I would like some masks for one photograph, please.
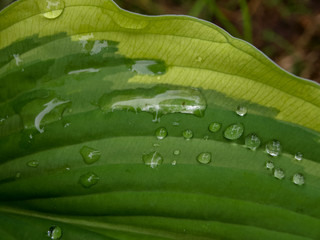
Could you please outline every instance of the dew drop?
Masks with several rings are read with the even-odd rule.
[[[4,124],[5,122],[5,118],[1,118],[0,121],[0,126]]]
[[[166,137],[168,133],[166,128],[162,127],[161,127],[157,129],[155,133],[156,133],[156,135],[157,139],[161,140],[165,138]]]
[[[86,164],[91,164],[99,160],[101,156],[101,152],[93,148],[87,146],[83,146],[80,150],[80,153],[83,159]]]
[[[98,183],[96,182],[98,182],[100,178],[94,173],[91,172],[81,175],[79,181],[82,186],[86,188],[89,188],[94,185]]]
[[[280,142],[277,140],[274,140],[270,141],[270,142],[266,144],[266,152],[271,156],[276,157],[281,154],[282,148]]]
[[[38,168],[39,162],[38,161],[34,160],[27,162],[27,166],[36,168],[37,166]]]
[[[16,179],[19,179],[21,176],[21,172],[17,172],[15,176]]]
[[[209,136],[207,135],[206,134],[203,138],[205,141],[209,140]]]
[[[303,157],[303,154],[301,152],[297,152],[294,157],[296,160],[301,161]]]
[[[152,168],[156,168],[157,166],[161,165],[163,161],[163,157],[158,152],[155,151],[145,154],[142,155],[142,159],[144,163]]]
[[[200,56],[199,56],[197,57],[196,58],[196,62],[201,63],[202,63],[204,59]]]
[[[217,122],[214,122],[210,123],[210,124],[208,128],[210,132],[215,133],[219,131],[221,127],[221,124]]]
[[[58,226],[51,226],[48,231],[47,234],[49,238],[54,240],[55,239],[60,239],[62,236],[62,229]]]
[[[285,174],[283,170],[279,168],[276,168],[274,171],[274,177],[281,180],[282,179],[285,177]]]
[[[269,170],[273,170],[274,168],[274,163],[271,161],[267,161],[266,164],[266,168]]]
[[[181,151],[178,149],[173,151],[173,155],[177,156],[180,155]]]
[[[233,140],[239,139],[242,135],[244,131],[244,128],[242,124],[233,124],[228,127],[227,128],[224,132],[224,136],[226,139]]]
[[[69,127],[71,123],[67,123],[64,125],[64,129],[65,128]]]
[[[177,164],[176,160],[173,160],[171,164],[174,166]]]
[[[160,144],[159,143],[155,143],[154,142],[153,147],[160,147]]]
[[[187,140],[189,140],[193,137],[193,133],[192,130],[188,129],[182,132],[184,133],[182,133],[183,137]]]
[[[241,116],[241,117],[246,115],[247,113],[247,108],[245,106],[241,106],[239,105],[236,110],[237,115]]]
[[[294,173],[293,180],[292,178],[293,183],[300,186],[304,184],[305,183],[304,180],[304,176],[302,174],[296,173],[295,175]]]
[[[200,153],[197,157],[197,161],[202,164],[207,164],[211,162],[211,153],[207,152],[202,152],[204,153]]]
[[[260,146],[261,142],[259,138],[256,134],[252,133],[254,134],[249,134],[245,139],[245,146],[250,149],[254,151]]]
[[[39,1],[39,7],[40,7],[44,17],[48,19],[55,19],[59,17],[63,12],[65,7],[65,4],[63,0],[46,0],[46,5],[44,1]]]

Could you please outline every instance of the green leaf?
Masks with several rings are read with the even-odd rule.
[[[118,8],[111,0],[53,0],[43,1],[19,0],[0,12],[0,239],[152,239],[320,239],[320,85],[294,76],[281,69],[250,44],[234,38],[221,29],[210,23],[186,16],[168,16],[150,17],[130,13]]]

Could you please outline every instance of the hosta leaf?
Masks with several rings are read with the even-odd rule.
[[[320,239],[320,85],[297,77],[282,70],[255,48],[242,40],[236,39],[211,23],[184,16],[168,16],[150,17],[130,13],[118,8],[112,1],[102,0],[20,0],[1,11],[0,16],[0,229],[1,239],[180,239]]]

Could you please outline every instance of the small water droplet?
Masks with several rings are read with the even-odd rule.
[[[189,140],[193,137],[193,133],[192,130],[188,129],[182,132],[184,133],[182,133],[183,137],[187,140]]]
[[[173,153],[176,157],[177,156],[180,155],[181,151],[177,149],[178,150],[174,150]]]
[[[45,1],[38,1],[39,6],[42,12],[44,17],[48,19],[55,19],[59,17],[63,12],[65,7],[65,4],[63,0],[46,0],[46,4]]]
[[[242,124],[236,123],[238,124],[233,124],[228,127],[227,128],[224,132],[224,136],[226,139],[233,140],[239,139],[242,135],[244,131],[244,128]]]
[[[156,135],[157,139],[161,140],[165,138],[166,137],[168,133],[166,128],[162,127],[161,127],[157,129],[155,133],[156,133]]]
[[[158,152],[154,151],[146,154],[144,154],[142,155],[142,159],[145,164],[150,166],[151,168],[155,168],[160,165],[162,164],[163,160],[163,158]]]
[[[16,179],[17,177],[17,179],[21,177],[21,172],[17,172],[15,176]]]
[[[202,63],[204,59],[200,56],[199,56],[197,57],[196,58],[196,62],[201,63]]]
[[[173,160],[171,164],[174,166],[177,164],[176,160]]]
[[[273,170],[274,168],[274,163],[271,161],[267,161],[266,164],[266,168],[269,170]]]
[[[92,172],[91,172],[81,175],[79,181],[82,186],[86,188],[89,188],[94,185],[97,184],[100,178],[94,173]]]
[[[6,119],[5,118],[1,118],[0,121],[0,126],[4,124]]]
[[[58,226],[51,226],[48,231],[47,233],[49,238],[54,240],[55,239],[60,239],[62,236],[62,229]]]
[[[173,122],[172,125],[175,126],[179,126],[181,124],[178,122]]]
[[[304,184],[305,183],[304,178],[305,177],[301,174],[299,173],[295,173],[297,174],[294,174],[293,179],[292,178],[293,183],[300,186]]]
[[[217,122],[214,122],[210,123],[210,124],[208,128],[210,132],[215,133],[219,131],[221,127],[221,124]]]
[[[64,129],[65,128],[69,127],[71,123],[67,123],[64,125]]]
[[[253,134],[249,134],[245,139],[245,146],[250,149],[254,151],[260,146],[261,142],[259,138],[256,134],[252,133]]]
[[[207,164],[211,162],[211,153],[207,152],[202,152],[204,153],[200,153],[197,157],[197,160],[198,162],[203,164]]]
[[[247,108],[245,106],[241,106],[239,105],[236,110],[237,115],[241,116],[245,116],[247,113]]]
[[[285,177],[285,174],[283,170],[279,168],[276,168],[274,171],[274,177],[281,180],[282,179]]]
[[[159,143],[155,143],[154,142],[153,147],[159,147],[161,145]]]
[[[34,160],[27,162],[27,166],[36,168],[37,166],[38,168],[39,162],[38,161]]]
[[[282,148],[280,142],[277,140],[274,140],[270,141],[270,142],[266,144],[266,152],[270,155],[274,157],[276,157],[281,154]]]
[[[303,154],[300,152],[298,152],[296,153],[294,158],[299,161],[301,161],[303,157]]]
[[[206,141],[210,138],[208,137],[210,136],[206,135],[202,138]]]
[[[83,159],[86,164],[91,164],[99,160],[101,156],[101,152],[93,148],[87,146],[83,146],[80,150],[80,153]]]

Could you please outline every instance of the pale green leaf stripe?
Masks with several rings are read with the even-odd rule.
[[[21,0],[9,11],[4,10],[0,16],[0,48],[7,46],[14,41],[35,34],[46,36],[61,32],[66,32],[70,35],[78,35],[95,34],[93,39],[106,39],[120,42],[119,52],[128,58],[141,58],[162,59],[169,65],[169,72],[160,78],[145,76],[135,76],[128,82],[155,83],[167,83],[212,89],[239,100],[247,100],[268,107],[278,109],[277,119],[305,126],[320,132],[320,86],[314,83],[304,81],[285,72],[276,66],[252,46],[238,39],[233,38],[221,29],[209,23],[188,17],[174,16],[150,17],[133,14],[121,10],[111,1],[101,0],[97,1],[87,0],[66,0],[63,15],[54,20],[45,19],[40,13],[35,1]],[[15,13],[23,10],[23,14],[17,18]],[[76,36],[72,38],[78,40],[80,36]],[[82,24],[75,24],[80,20]]]

